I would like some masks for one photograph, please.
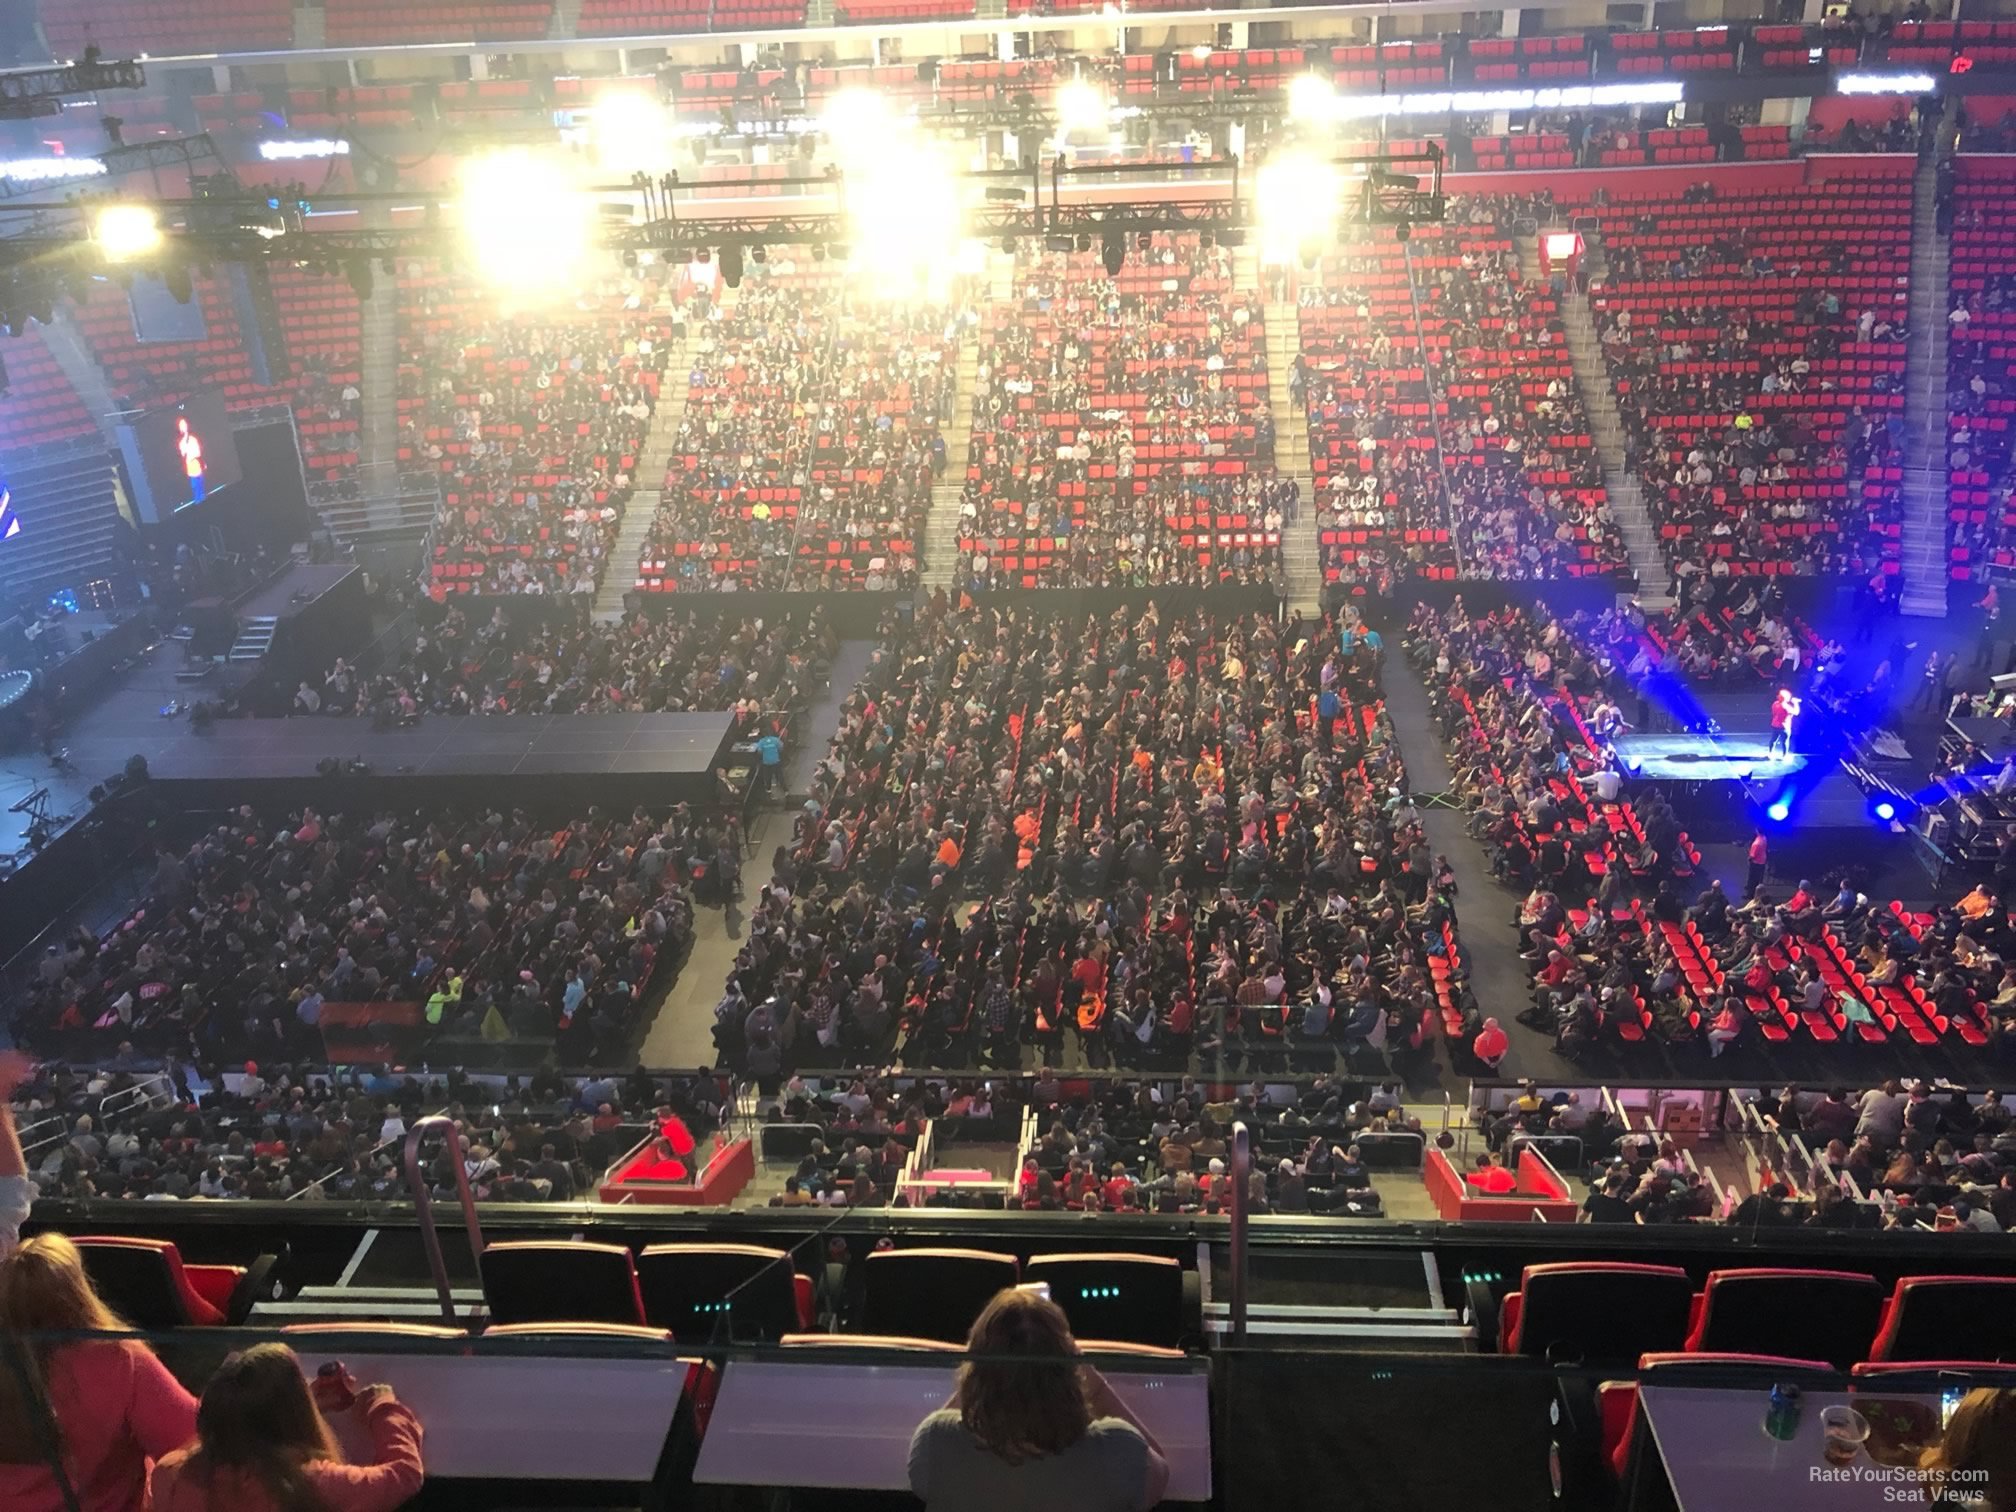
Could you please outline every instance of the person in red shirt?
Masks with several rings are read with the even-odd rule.
[[[147,1512],[281,1512],[309,1505],[327,1512],[392,1512],[420,1492],[425,1476],[419,1419],[384,1384],[358,1388],[345,1372],[318,1378],[313,1397],[294,1352],[283,1344],[259,1344],[227,1357],[206,1389],[198,1412],[197,1442],[164,1457],[147,1477]],[[347,1415],[369,1440],[367,1449],[353,1457],[369,1462],[347,1464],[324,1416]]]
[[[1749,848],[1748,859],[1749,863],[1745,891],[1746,897],[1754,896],[1758,887],[1765,881],[1768,868],[1768,842],[1762,830],[1756,832]]]
[[[53,1414],[78,1512],[126,1512],[141,1505],[148,1463],[187,1443],[196,1433],[197,1404],[140,1339],[75,1339],[27,1351]],[[127,1332],[131,1327],[110,1311],[91,1286],[77,1247],[61,1234],[41,1234],[24,1242],[0,1263],[0,1330],[24,1342],[40,1334]],[[0,1506],[11,1512],[63,1512],[68,1500],[43,1458],[41,1440],[13,1371],[0,1368]]]
[[[1472,1051],[1475,1057],[1494,1072],[1509,1050],[1509,1039],[1496,1018],[1486,1018],[1480,1031],[1473,1040]]]
[[[1793,723],[1801,707],[1801,700],[1788,689],[1780,687],[1777,691],[1770,709],[1770,723],[1772,732],[1767,749],[1769,753],[1789,755]]]
[[[1514,1174],[1500,1163],[1496,1155],[1487,1153],[1478,1155],[1475,1170],[1465,1178],[1468,1184],[1488,1194],[1505,1194],[1515,1191],[1517,1184]]]

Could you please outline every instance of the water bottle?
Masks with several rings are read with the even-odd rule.
[[[1798,1386],[1786,1382],[1773,1386],[1770,1394],[1764,1426],[1768,1436],[1781,1441],[1788,1441],[1797,1436],[1801,1407],[1801,1392]]]

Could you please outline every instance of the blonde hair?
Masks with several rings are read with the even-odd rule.
[[[1920,1460],[1933,1490],[1946,1488],[1948,1471],[1970,1471],[1986,1479],[1962,1481],[1951,1488],[1956,1496],[1976,1498],[1987,1512],[2012,1512],[2016,1507],[2016,1388],[1978,1387],[1968,1392],[1956,1408],[1939,1445],[1926,1450]]]
[[[1042,1295],[1009,1287],[997,1293],[973,1324],[966,1343],[971,1357],[959,1370],[957,1396],[962,1424],[989,1451],[1012,1464],[1060,1453],[1082,1439],[1093,1418],[1079,1369],[1078,1351],[1062,1309]]]
[[[130,1326],[107,1306],[92,1285],[78,1247],[62,1234],[42,1233],[24,1241],[0,1263],[0,1348],[7,1356],[0,1359],[0,1464],[40,1463],[45,1448],[35,1420],[46,1415],[50,1423],[56,1423],[47,1406],[47,1381],[51,1359],[58,1348],[78,1341],[60,1335],[95,1332],[114,1333],[129,1331]],[[54,1424],[60,1442],[62,1425]]]

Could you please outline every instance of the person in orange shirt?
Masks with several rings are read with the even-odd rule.
[[[936,853],[936,863],[948,871],[957,866],[961,857],[961,849],[958,842],[951,832],[947,832],[942,839]]]
[[[1954,906],[1965,919],[1976,920],[1985,917],[1997,907],[1996,895],[1983,884],[1978,884]]]
[[[205,1391],[197,1413],[197,1441],[157,1462],[148,1478],[146,1512],[285,1512],[308,1505],[322,1512],[392,1512],[418,1493],[425,1479],[421,1424],[384,1384],[357,1388],[345,1372],[318,1377],[313,1398],[294,1352],[283,1344],[259,1344],[227,1357]],[[353,1414],[369,1437],[370,1463],[346,1464],[324,1415]]]
[[[1486,1018],[1472,1045],[1472,1053],[1491,1070],[1495,1072],[1509,1049],[1509,1039],[1496,1018]]]
[[[1516,1190],[1517,1182],[1513,1173],[1499,1162],[1499,1158],[1493,1154],[1487,1153],[1478,1155],[1476,1164],[1477,1168],[1466,1177],[1466,1183],[1487,1194],[1505,1194]]]

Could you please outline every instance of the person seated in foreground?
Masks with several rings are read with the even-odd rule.
[[[1099,1372],[1083,1360],[1061,1308],[1041,1294],[1010,1288],[999,1291],[972,1326],[954,1392],[945,1407],[927,1417],[913,1435],[909,1457],[909,1486],[931,1512],[1132,1512],[1156,1506],[1167,1492],[1170,1468],[1160,1445]]]

